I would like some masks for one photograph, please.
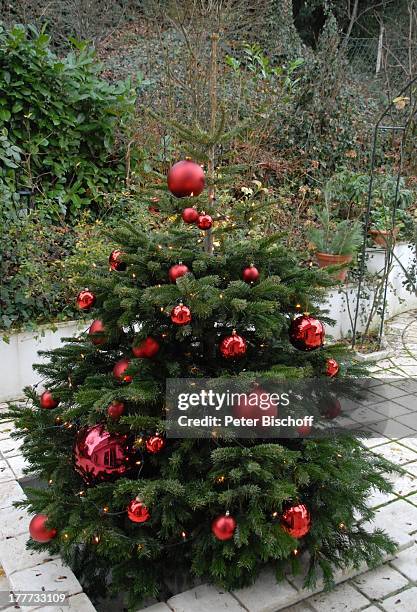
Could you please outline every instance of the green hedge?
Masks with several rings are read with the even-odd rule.
[[[8,30],[0,25],[0,126],[7,129],[9,142],[21,150],[20,161],[13,170],[14,189],[29,187],[35,192],[35,200],[48,200],[55,205],[55,211],[72,221],[85,206],[96,212],[102,199],[102,194],[116,189],[122,184],[125,173],[126,142],[133,122],[136,94],[129,80],[111,85],[100,76],[101,66],[95,59],[94,51],[85,44],[72,41],[75,49],[60,59],[49,49],[49,37],[43,32],[38,33],[34,28],[17,25]]]

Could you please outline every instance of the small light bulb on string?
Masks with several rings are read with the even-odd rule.
[[[93,263],[92,266],[93,268],[97,268],[97,264],[95,263]]]
[[[295,557],[298,556],[299,552],[299,550],[297,549],[295,549],[291,552],[293,552],[293,556]]]
[[[181,534],[182,539],[185,540],[187,539],[187,535],[185,531],[182,531]]]
[[[301,304],[297,303],[295,307],[297,309],[301,309]]]
[[[109,512],[109,508],[108,506],[104,506],[102,510],[104,512],[102,513],[107,513]]]
[[[225,476],[223,475],[216,477],[216,482],[220,484],[225,482]]]
[[[101,539],[99,535],[94,535],[93,538],[93,543],[97,545],[100,543],[100,539]]]
[[[161,250],[162,249],[162,245],[158,244],[157,247],[157,248]]]
[[[55,423],[58,425],[62,424],[62,418],[59,416],[58,415],[55,419]]]
[[[65,541],[67,541],[69,539],[69,535],[66,533],[64,533],[63,536],[62,536]]]
[[[135,279],[136,278],[136,274],[134,273],[132,273],[132,278]]]
[[[82,352],[80,355],[81,359],[85,359],[85,356]]]
[[[343,531],[346,530],[346,526],[342,521],[341,524],[340,522],[338,526],[339,528],[339,529]]]
[[[275,519],[277,519],[279,515],[280,514],[276,511],[275,510],[272,514],[272,518]]]
[[[49,486],[53,484],[53,480],[51,478],[50,480],[49,478],[48,483]]]
[[[79,497],[83,497],[85,495],[85,491],[84,490],[80,490],[82,491],[79,491],[78,495]]]
[[[160,311],[163,312],[164,312],[164,307],[160,307]]]
[[[138,466],[142,465],[142,461],[140,460],[139,460],[134,463]]]

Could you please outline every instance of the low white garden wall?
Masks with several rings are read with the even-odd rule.
[[[62,337],[71,337],[88,327],[86,322],[70,322],[56,324],[56,332],[45,328],[35,333],[31,332],[16,333],[11,336],[9,344],[0,339],[0,402],[20,398],[24,387],[39,382],[39,376],[32,370],[32,364],[41,361],[36,351],[53,349],[59,345]],[[327,332],[335,339],[347,337],[351,331],[356,304],[357,286],[352,284],[330,290],[323,307],[329,310],[329,314],[336,322],[334,326],[327,326]],[[406,290],[403,285],[405,278],[404,271],[395,259],[389,279],[389,287],[387,298],[386,319],[400,313],[417,307],[417,295]],[[369,272],[377,273],[384,268],[384,251],[380,249],[368,249],[367,266]],[[408,269],[415,259],[415,251],[406,244],[399,243],[395,248],[395,255],[401,262],[405,269]],[[365,285],[364,290],[365,298],[361,299],[358,330],[363,330],[366,323],[366,315],[372,296],[372,287]],[[377,328],[379,320],[376,316],[373,323],[373,329]]]
[[[60,345],[61,337],[72,337],[87,327],[86,322],[74,321],[55,324],[56,331],[53,331],[46,326],[35,332],[23,332],[12,334],[7,343],[0,337],[0,402],[15,399],[22,397],[22,389],[26,386],[36,384],[40,379],[39,375],[31,368],[34,363],[40,363],[41,359],[38,354],[38,350],[50,350]]]

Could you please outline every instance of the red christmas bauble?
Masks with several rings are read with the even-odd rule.
[[[342,411],[342,407],[339,400],[337,398],[329,396],[325,398],[321,399],[319,405],[321,414],[328,419],[335,419],[340,415]]]
[[[198,218],[197,225],[199,229],[203,230],[207,230],[211,228],[213,224],[213,220],[211,216],[207,214],[200,214]]]
[[[303,351],[311,351],[319,348],[323,346],[325,337],[325,332],[324,325],[319,320],[312,316],[305,314],[296,317],[292,322],[290,328],[289,336],[291,344],[296,348]]]
[[[252,265],[244,269],[242,273],[242,277],[244,281],[248,283],[255,282],[258,280],[260,274],[258,269],[252,264]]]
[[[237,525],[236,520],[228,514],[219,516],[213,520],[211,527],[212,532],[218,540],[224,541],[229,540],[234,537],[233,536]]]
[[[154,454],[155,454],[159,452],[164,448],[166,443],[164,438],[158,435],[155,435],[148,438],[145,443],[146,449],[149,453]]]
[[[220,344],[219,348],[221,353],[223,357],[229,359],[242,357],[245,355],[247,348],[246,340],[242,336],[238,335],[234,330],[232,335],[224,337]]]
[[[31,520],[29,526],[29,532],[31,537],[34,541],[42,543],[46,543],[52,540],[57,535],[57,529],[45,527],[48,520],[48,516],[44,514],[36,514]]]
[[[201,166],[191,160],[183,160],[174,164],[169,171],[167,179],[168,188],[173,195],[179,198],[197,196],[201,194],[205,186],[205,177],[204,172]]]
[[[240,398],[237,404],[233,406],[233,416],[236,418],[255,418],[260,419],[260,424],[261,426],[262,416],[274,417],[275,419],[278,415],[278,406],[270,402],[269,393],[261,387],[257,387],[245,395],[240,394]]]
[[[175,283],[177,279],[189,273],[190,272],[189,268],[185,265],[181,263],[171,266],[171,267],[168,274],[171,282]]]
[[[96,296],[90,290],[86,289],[79,292],[77,296],[76,301],[78,308],[82,310],[87,310],[91,308],[94,304],[96,300]]]
[[[285,531],[295,538],[301,538],[309,532],[311,527],[311,516],[305,504],[299,504],[291,507],[285,510],[281,518],[281,524]]]
[[[132,352],[135,357],[140,358],[152,358],[158,353],[160,346],[159,342],[149,335],[147,338],[140,342],[140,344],[132,347]]]
[[[127,513],[128,517],[132,522],[139,523],[143,523],[149,520],[150,514],[146,506],[141,501],[136,498],[129,503],[127,507]]]
[[[103,334],[105,330],[103,322],[100,320],[94,320],[91,325],[88,332],[91,342],[95,345],[101,345],[107,342],[107,338]]]
[[[109,257],[109,264],[111,269],[115,271],[125,271],[127,266],[127,264],[121,260],[121,256],[125,253],[117,249],[112,251]]]
[[[302,425],[297,427],[297,431],[300,437],[305,437],[309,435],[312,429],[313,428],[309,425]]]
[[[40,404],[41,408],[46,409],[52,409],[56,408],[59,404],[60,400],[59,399],[55,399],[52,393],[48,390],[46,390],[41,394],[40,399]]]
[[[128,472],[133,465],[134,455],[133,447],[129,442],[128,435],[116,433],[110,433],[101,423],[97,425],[86,427],[80,430],[76,437],[73,454],[75,470],[82,476],[86,483],[102,482],[112,480]]]
[[[185,222],[189,224],[193,224],[197,222],[199,215],[198,211],[194,208],[190,207],[188,207],[183,210],[182,214],[182,218]]]
[[[124,413],[125,409],[125,405],[121,402],[115,401],[108,406],[107,411],[107,415],[111,418],[115,420],[119,419]]]
[[[338,374],[340,367],[338,363],[335,359],[331,358],[329,358],[326,363],[326,375],[330,377],[334,377]]]
[[[185,325],[191,322],[192,318],[190,309],[186,306],[182,304],[179,304],[172,309],[171,314],[171,321],[177,325]]]
[[[129,383],[132,382],[133,378],[131,375],[125,375],[125,371],[127,370],[130,365],[130,361],[126,358],[123,358],[116,362],[113,368],[113,374],[118,380]]]

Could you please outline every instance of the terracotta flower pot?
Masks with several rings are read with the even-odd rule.
[[[346,268],[353,258],[353,254],[345,255],[339,255],[317,252],[316,257],[319,267],[323,268],[331,266],[336,265],[346,264]],[[342,269],[338,272],[335,272],[334,276],[337,280],[344,281],[346,278],[347,273],[347,269]]]
[[[374,229],[368,230],[375,244],[385,249],[390,242],[395,242],[399,229],[397,226],[394,230],[380,230]]]

